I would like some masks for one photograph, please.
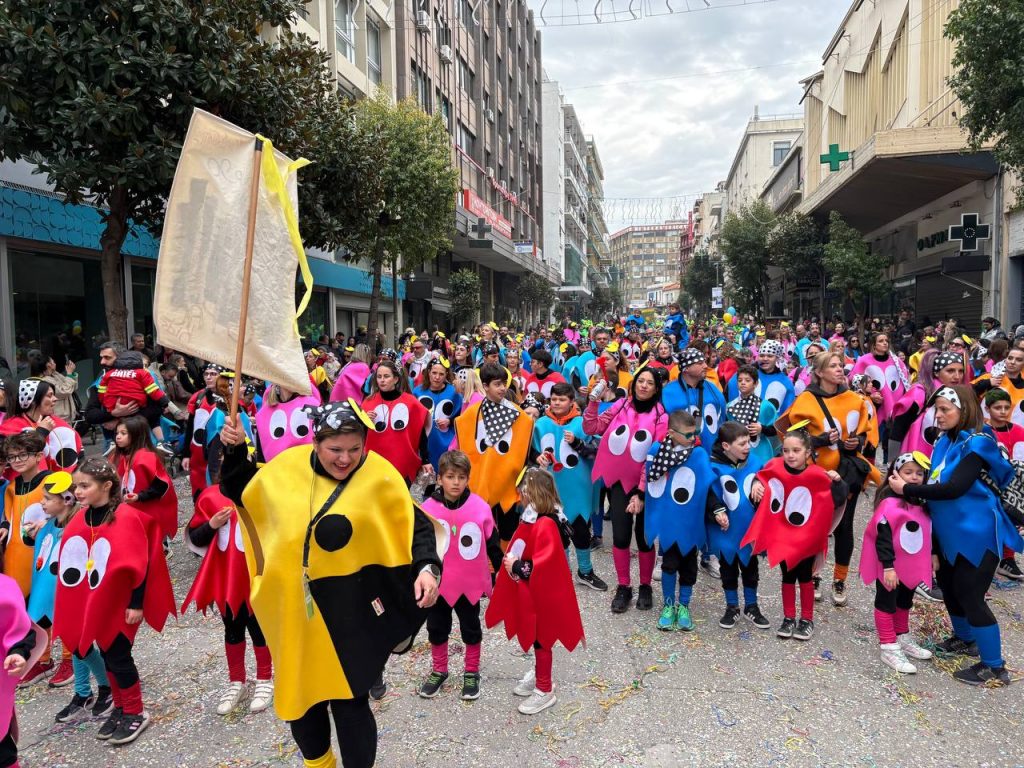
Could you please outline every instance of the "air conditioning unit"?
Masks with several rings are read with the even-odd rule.
[[[453,60],[453,55],[452,51],[451,46],[447,45],[442,45],[439,50],[439,54],[442,61],[450,64]]]
[[[485,174],[487,178],[493,179],[495,174],[494,168],[491,166],[487,166],[485,169]]]
[[[495,119],[495,115],[492,109],[488,108],[486,111],[486,117],[489,122],[493,123]]]
[[[416,18],[415,22],[417,30],[422,32],[429,31],[430,27],[430,18],[428,12],[420,10],[416,14]]]
[[[507,190],[507,182],[504,178],[500,181],[500,185],[503,190]]]

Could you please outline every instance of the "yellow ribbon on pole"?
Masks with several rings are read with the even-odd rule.
[[[257,138],[263,142],[264,150],[262,154],[261,173],[264,184],[271,195],[276,198],[283,213],[291,244],[297,255],[300,271],[305,288],[305,292],[299,304],[294,321],[296,332],[300,332],[297,321],[307,307],[313,293],[313,278],[300,234],[296,212],[291,206],[286,189],[286,180],[299,169],[310,164],[310,160],[299,158],[288,164],[284,177],[281,173],[274,156],[272,141],[257,133]]]

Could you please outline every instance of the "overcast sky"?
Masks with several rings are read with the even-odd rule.
[[[716,182],[725,178],[747,122],[757,104],[761,115],[801,112],[799,80],[817,71],[826,47],[850,5],[850,0],[776,0],[767,3],[745,0],[749,5],[715,8],[723,3],[738,3],[744,0],[709,0],[712,10],[668,15],[664,0],[634,0],[634,9],[642,4],[660,15],[635,21],[555,27],[559,15],[580,13],[581,20],[593,22],[593,0],[548,0],[543,11],[550,24],[536,20],[542,32],[542,61],[548,77],[561,83],[566,101],[575,106],[586,133],[595,137],[605,171],[606,198],[641,198],[681,195],[713,190]],[[605,211],[611,231],[631,222],[648,224],[651,216],[671,216],[672,201],[627,204],[609,201]],[[676,9],[705,7],[704,0],[667,0]],[[619,19],[623,17],[627,0],[614,0]],[[613,6],[611,0],[602,0],[606,20]],[[529,0],[531,7],[539,13],[544,0]],[[683,214],[693,205],[692,196],[680,206]]]

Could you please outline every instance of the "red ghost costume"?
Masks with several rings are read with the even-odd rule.
[[[118,456],[116,470],[125,493],[144,494],[153,484],[155,480],[162,480],[167,489],[157,498],[131,502],[134,508],[150,515],[157,521],[162,535],[172,538],[176,535],[178,526],[178,502],[174,486],[161,459],[153,451],[141,450],[129,457]]]
[[[249,602],[250,578],[244,552],[243,536],[234,504],[220,492],[220,485],[213,485],[204,490],[196,501],[195,512],[188,526],[190,530],[208,522],[220,510],[230,508],[232,513],[228,523],[217,529],[216,536],[208,547],[200,549],[195,547],[187,536],[188,547],[193,551],[204,556],[190,590],[182,603],[181,612],[185,612],[190,603],[195,603],[197,610],[204,612],[213,604],[223,616],[228,608],[233,616],[238,616],[243,606],[252,614]]]

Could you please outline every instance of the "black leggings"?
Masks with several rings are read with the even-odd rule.
[[[807,583],[811,581],[813,577],[813,568],[815,560],[815,556],[803,559],[792,569],[788,568],[785,562],[780,563],[783,584]]]
[[[366,694],[353,699],[324,701],[312,706],[301,718],[289,722],[292,735],[303,757],[308,760],[315,760],[326,754],[331,748],[331,714],[338,737],[340,754],[343,768],[371,768],[375,762],[377,746],[377,726]]]
[[[519,525],[520,511],[517,503],[507,512],[502,511],[500,505],[496,505],[492,507],[492,512],[501,541],[506,542],[510,541]]]
[[[847,501],[842,518],[834,531],[834,558],[837,565],[846,566],[850,564],[854,548],[854,521],[856,506],[860,493],[859,491],[850,495]]]
[[[589,521],[581,516],[575,519],[571,525],[571,540],[574,547],[578,550],[585,549],[589,549],[591,544],[591,534]]]
[[[0,768],[7,768],[13,765],[17,761],[18,755],[17,747],[11,732],[9,731],[0,741]]]
[[[119,634],[106,650],[101,650],[101,656],[104,662],[107,672],[115,678],[117,686],[123,690],[131,687],[139,682],[138,671],[132,655],[132,642],[123,634]]]
[[[628,549],[635,534],[637,549],[641,552],[646,552],[652,550],[654,546],[646,541],[644,530],[644,515],[643,511],[634,516],[625,511],[629,500],[634,496],[642,496],[638,490],[627,493],[619,482],[615,482],[608,490],[609,508],[612,514],[613,546],[620,549]]]
[[[233,615],[230,607],[226,607],[225,612],[222,616],[225,630],[225,643],[234,645],[245,641],[245,633],[247,628],[254,647],[262,647],[266,645],[266,641],[255,615],[250,613],[244,604],[240,609],[237,616]]]
[[[480,603],[473,604],[462,594],[454,605],[450,605],[443,597],[439,597],[433,607],[429,609],[426,622],[429,642],[433,645],[440,645],[448,642],[452,630],[453,622],[452,616],[453,612],[458,616],[461,636],[464,643],[468,645],[476,645],[482,641],[482,630],[480,620]]]
[[[894,614],[897,609],[909,610],[913,607],[914,591],[900,582],[894,590],[887,590],[879,579],[876,583],[876,592],[874,604],[875,609],[888,614]]]
[[[977,567],[973,565],[960,554],[954,563],[950,563],[939,552],[939,569],[937,573],[937,581],[943,593],[944,603],[950,616],[964,616],[972,626],[981,627],[995,625],[997,621],[985,600],[985,595],[991,584],[1000,558],[992,552],[987,551]]]
[[[730,563],[720,558],[719,563],[722,586],[724,590],[737,590],[741,572],[744,588],[756,588],[759,583],[759,570],[758,559],[757,555],[751,555],[747,564],[743,565],[738,555]]]
[[[679,584],[683,586],[692,586],[696,583],[698,571],[698,548],[693,548],[685,556],[681,553],[677,544],[673,544],[663,552],[662,571],[669,574],[678,573]]]

